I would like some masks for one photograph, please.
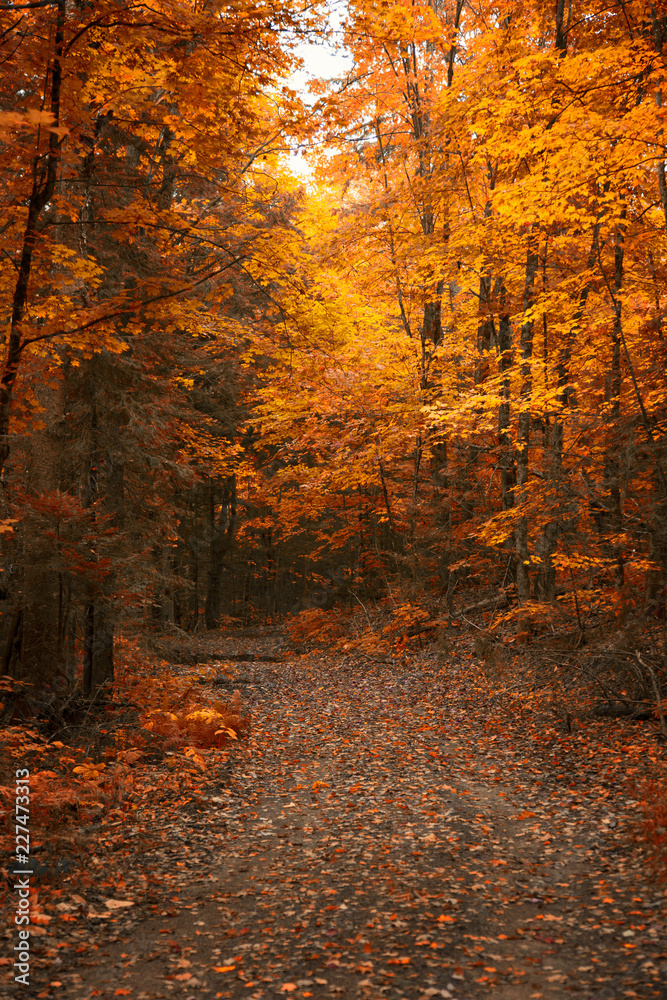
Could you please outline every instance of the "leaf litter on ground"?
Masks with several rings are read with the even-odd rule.
[[[430,649],[379,662],[352,652],[285,657],[283,662],[252,661],[242,667],[253,718],[252,735],[231,747],[169,752],[137,775],[131,809],[93,829],[94,847],[82,868],[63,878],[46,903],[48,923],[38,928],[35,976],[41,997],[250,997],[452,997],[464,1000],[489,996],[518,1000],[577,995],[593,1000],[663,997],[667,976],[665,884],[650,880],[647,852],[631,837],[637,809],[628,781],[664,773],[664,753],[647,724],[631,727],[588,719],[567,734],[534,699],[498,693],[461,645],[444,666]],[[183,681],[199,677],[205,689],[216,668],[182,665]],[[275,654],[281,643],[258,639],[251,651]]]

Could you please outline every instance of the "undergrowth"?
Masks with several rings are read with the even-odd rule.
[[[385,655],[391,653],[400,653],[412,648],[423,648],[426,638],[437,630],[445,621],[434,610],[408,600],[398,601],[393,598],[387,598],[373,607],[360,604],[347,607],[338,606],[328,610],[316,608],[303,611],[289,618],[286,624],[286,632],[295,651],[324,647],[344,652],[355,650],[363,653]]]
[[[667,880],[667,781],[649,780],[640,784],[635,794],[641,810],[642,816],[637,827],[638,839],[649,847],[649,862],[654,874],[661,880]]]
[[[118,667],[112,690],[107,691],[98,711],[83,711],[77,719],[54,730],[52,717],[34,725],[9,724],[0,729],[0,798],[4,814],[0,834],[5,879],[14,849],[15,774],[20,769],[29,769],[29,820],[31,855],[58,857],[80,851],[89,833],[88,823],[123,820],[135,807],[144,790],[154,779],[151,772],[164,760],[172,772],[204,771],[210,755],[218,753],[248,734],[250,723],[237,690],[226,700],[207,701],[200,690],[171,666],[144,652],[136,641],[119,641]],[[13,686],[10,678],[3,678],[2,691],[10,699]],[[233,682],[233,667],[218,666]]]

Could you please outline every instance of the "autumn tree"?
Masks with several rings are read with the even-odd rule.
[[[395,2],[371,12],[350,6],[345,37],[355,63],[345,79],[324,86],[320,106],[329,147],[318,163],[336,220],[320,247],[321,267],[360,297],[346,315],[346,337],[314,351],[310,338],[317,325],[301,313],[285,371],[300,371],[301,420],[269,420],[276,443],[312,458],[289,476],[330,511],[340,511],[348,484],[359,481],[348,458],[348,482],[332,484],[332,456],[341,443],[341,425],[311,416],[327,412],[328,378],[304,374],[316,363],[331,371],[351,365],[359,384],[373,371],[376,404],[387,394],[398,407],[378,410],[356,444],[356,454],[374,473],[379,509],[383,504],[388,529],[381,545],[402,557],[383,560],[386,574],[420,550],[427,554],[420,572],[433,581],[439,554],[448,607],[456,581],[496,586],[489,607],[518,606],[524,632],[545,620],[568,622],[582,635],[606,615],[664,600],[664,354],[661,286],[666,231],[661,135],[664,19],[637,4],[602,12],[592,5],[571,12],[566,4],[480,8]],[[366,309],[397,346],[397,332],[420,350],[413,357],[413,381],[400,381],[394,355],[362,350],[372,339]],[[282,398],[297,401],[288,379],[276,370]],[[406,461],[412,463],[413,496],[406,509]],[[378,439],[392,444],[382,450],[382,467],[372,459]],[[333,524],[320,535],[323,543],[339,537]],[[337,305],[331,300],[326,314],[334,329]]]
[[[175,534],[173,496],[197,475],[192,451],[208,434],[205,416],[194,414],[188,389],[207,356],[190,348],[219,336],[233,352],[237,327],[223,320],[232,276],[269,247],[270,235],[255,208],[252,176],[263,158],[283,146],[286,122],[295,129],[300,110],[291,93],[275,81],[287,73],[290,37],[310,26],[313,13],[296,8],[223,3],[197,8],[177,1],[150,8],[116,3],[89,8],[54,2],[3,7],[2,129],[5,170],[3,179],[2,282],[9,320],[0,385],[0,466],[4,474],[8,562],[24,567],[18,574],[5,571],[4,660],[8,668],[40,684],[49,683],[62,668],[72,629],[83,640],[86,688],[94,691],[112,672],[113,609],[126,567]],[[77,546],[88,545],[87,561],[56,543],[62,511],[70,523],[78,509]],[[38,550],[35,534],[15,526],[45,492],[53,497],[49,524],[42,503]],[[78,611],[65,613],[64,594],[78,578]],[[152,528],[140,541],[133,529],[152,521]],[[217,450],[233,451],[232,443],[217,440]],[[117,539],[112,554],[104,539]]]

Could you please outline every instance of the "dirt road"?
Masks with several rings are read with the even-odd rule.
[[[666,887],[649,884],[642,857],[627,838],[631,805],[616,777],[601,783],[600,761],[591,761],[588,735],[550,733],[537,744],[526,719],[503,716],[497,704],[480,701],[472,712],[464,677],[453,664],[443,676],[426,654],[407,665],[351,659],[240,664],[237,682],[253,705],[253,733],[211,781],[179,808],[178,821],[155,837],[155,817],[161,791],[158,775],[151,812],[137,812],[127,832],[130,851],[125,892],[135,905],[106,912],[95,896],[95,865],[86,895],[92,949],[78,927],[81,956],[66,941],[38,992],[39,997],[221,998],[324,997],[414,999],[424,997],[514,1000],[578,996],[591,1000],[667,997]]]

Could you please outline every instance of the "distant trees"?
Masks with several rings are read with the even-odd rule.
[[[582,630],[623,606],[664,615],[665,559],[666,368],[663,293],[666,252],[663,116],[665,26],[660,13],[632,3],[608,10],[536,4],[511,8],[392,0],[377,11],[350,4],[345,35],[355,66],[322,100],[328,154],[320,159],[320,180],[330,186],[331,220],[320,258],[359,303],[345,312],[346,334],[339,343],[302,333],[309,325],[299,318],[277,394],[303,415],[285,427],[284,411],[266,419],[264,433],[284,438],[281,455],[308,454],[308,467],[286,467],[270,479],[291,477],[298,525],[317,508],[321,546],[351,546],[350,579],[374,579],[376,594],[385,592],[388,580],[419,576],[447,594],[466,582],[495,587],[518,606],[521,629],[541,620],[569,619]],[[339,320],[336,300],[328,306],[329,332]]]

